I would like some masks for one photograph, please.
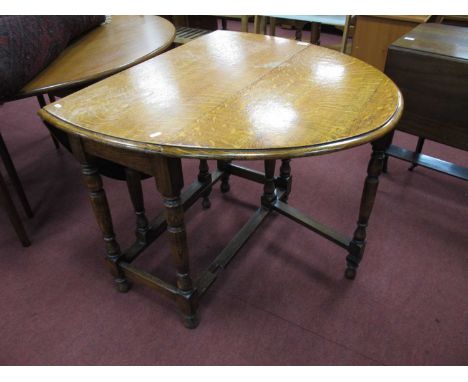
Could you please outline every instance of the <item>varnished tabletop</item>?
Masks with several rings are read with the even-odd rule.
[[[403,102],[400,92],[391,80],[379,71],[357,59],[328,49],[282,38],[237,32],[216,31],[113,76],[64,98],[40,111],[41,117],[61,129],[116,146],[133,150],[157,152],[169,156],[226,159],[256,159],[298,157],[338,150],[371,141],[390,131],[400,117]]]
[[[52,63],[21,90],[20,97],[30,96],[80,86],[97,81],[144,61],[157,55],[169,47],[175,38],[175,27],[168,21],[158,16],[113,16],[110,23],[103,24],[88,33],[69,46]]]

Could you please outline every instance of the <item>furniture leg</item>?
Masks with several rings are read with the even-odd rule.
[[[346,259],[347,263],[347,267],[344,275],[349,279],[354,279],[356,274],[357,269],[364,253],[366,241],[366,230],[376,196],[379,180],[379,176],[382,172],[384,159],[385,155],[385,151],[389,146],[391,138],[391,134],[372,142],[372,153],[369,163],[360,205],[359,216],[356,229],[354,233],[353,238],[349,246],[349,253]]]
[[[267,16],[260,16],[258,15],[254,17],[254,33],[259,34],[265,34],[266,32],[266,20]]]
[[[123,293],[129,291],[129,284],[125,277],[123,270],[119,267],[118,262],[122,259],[122,254],[114,232],[111,214],[106,195],[103,186],[102,180],[97,168],[92,162],[92,158],[86,154],[79,137],[73,136],[69,136],[71,148],[74,155],[81,164],[81,170],[84,182],[88,190],[88,195],[98,224],[103,235],[106,249],[106,260],[114,279],[118,291]]]
[[[46,104],[45,98],[43,94],[38,94],[37,97],[39,104],[41,108],[45,107],[47,103]],[[60,146],[58,141],[53,134],[49,131],[50,135],[56,149],[59,149]],[[53,103],[52,99],[56,100],[54,99],[56,98],[50,98],[50,97],[50,94],[49,97]]]
[[[177,299],[177,303],[182,314],[185,326],[189,328],[195,328],[199,323],[197,314],[198,300],[196,289],[194,289],[189,267],[189,257],[184,220],[184,213],[180,195],[183,184],[183,180],[182,167],[180,158],[158,157],[155,162],[155,174],[156,185],[159,191],[163,195],[165,210],[165,214],[170,242],[171,254],[175,265],[176,271],[177,286],[181,292]]]
[[[389,172],[388,171],[388,164],[389,156],[386,152],[384,155],[384,156],[382,172],[385,173]],[[393,140],[394,132],[394,130],[393,130],[386,136],[387,144],[386,149],[390,146]]]
[[[423,147],[423,146],[425,142],[425,138],[421,137],[418,137],[418,141],[416,146],[415,153],[420,154],[421,154]],[[411,166],[407,169],[410,171],[412,171],[416,166],[417,168],[418,164],[413,162]]]
[[[143,243],[146,243],[146,239],[147,233],[149,229],[149,225],[148,220],[145,214],[143,193],[141,183],[141,176],[139,172],[129,168],[125,168],[127,186],[129,192],[136,216],[136,229],[135,233],[138,240]]]
[[[320,45],[320,33],[321,25],[320,23],[312,22],[311,25],[311,30],[310,43],[316,45]]]
[[[14,188],[18,195],[18,196],[26,214],[29,218],[33,217],[33,213],[24,191],[23,187],[17,173],[12,160],[2,136],[0,135],[0,156],[2,160],[7,171],[8,175],[12,182]]]
[[[248,30],[249,16],[241,16],[241,32],[248,32]]]
[[[260,21],[260,31],[261,31],[260,33],[265,35],[266,33],[266,29],[267,17],[263,17]]]
[[[198,181],[205,184],[207,183],[211,183],[212,178],[210,173],[209,172],[209,167],[207,161],[202,159],[203,160],[200,160],[199,168]],[[203,208],[206,209],[210,208],[211,204],[209,197],[210,194],[212,190],[211,186],[205,190],[202,195],[203,198],[202,205]]]
[[[227,170],[230,162],[226,161],[218,161],[217,164],[218,168],[220,171],[224,171],[223,175],[221,177],[221,193],[225,193],[229,192],[230,188],[229,182],[230,172],[228,171]]]
[[[31,244],[25,230],[17,211],[15,207],[5,181],[0,171],[0,204],[4,207],[16,233],[23,246],[27,247]]]
[[[275,170],[276,160],[265,160],[265,175],[264,192],[261,198],[261,203],[266,206],[268,206],[276,200],[276,191],[275,180],[274,176]]]
[[[343,33],[340,51],[341,53],[345,53],[346,55],[348,41],[350,32],[351,17],[352,16],[348,15],[346,17],[345,25],[343,29]]]
[[[276,34],[276,18],[274,17],[269,17],[269,35],[271,36],[275,36]]]
[[[302,30],[304,26],[304,24],[300,22],[297,21],[294,23],[295,27],[295,40],[300,41],[302,41]]]
[[[278,184],[278,185],[281,189],[285,190],[285,192],[282,198],[281,198],[284,203],[287,203],[289,195],[291,191],[292,183],[291,169],[290,164],[291,160],[289,159],[282,159],[281,162],[279,179],[277,180]]]

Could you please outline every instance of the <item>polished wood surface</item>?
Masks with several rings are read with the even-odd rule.
[[[468,115],[467,111],[468,89],[468,37],[467,28],[436,24],[425,24],[419,26],[393,43],[390,47],[385,72],[400,87],[405,99],[405,111],[397,128],[408,133],[421,137],[415,153],[394,147],[390,151],[390,155],[464,179],[468,180],[468,171],[459,166],[420,154],[423,148],[424,139],[428,139],[463,150],[468,150]]]
[[[401,48],[455,58],[456,59],[468,60],[468,32],[467,28],[432,23],[430,24],[422,24],[392,43],[391,49]]]
[[[436,24],[426,24],[418,27],[395,42],[389,49],[389,55],[385,71],[399,86],[405,98],[405,112],[397,128],[406,132],[459,148],[468,151],[468,116],[467,111],[468,89],[468,38],[465,28]]]
[[[79,160],[92,207],[105,242],[106,258],[119,291],[127,291],[131,281],[141,282],[177,303],[185,325],[191,329],[198,325],[198,301],[270,214],[276,211],[328,239],[347,251],[345,276],[353,279],[363,257],[366,240],[366,230],[375,199],[384,156],[394,127],[402,111],[402,99],[398,89],[383,73],[360,61],[328,49],[269,36],[219,31],[205,36],[71,95],[42,109],[40,114],[52,129],[58,129],[68,137],[74,156]],[[289,205],[288,198],[292,185],[291,157],[319,154],[357,145],[371,140],[373,149],[361,201],[357,227],[352,237],[348,237],[310,218]],[[183,212],[198,199],[203,197],[203,207],[210,208],[209,195],[215,182],[221,181],[222,192],[230,192],[229,176],[236,176],[263,184],[263,193],[259,195],[259,208],[202,273],[194,278],[191,266]],[[136,242],[126,249],[121,250],[113,229],[111,214],[97,165],[100,158],[126,167],[126,177],[136,216]],[[173,284],[131,264],[166,228],[174,265]],[[139,173],[153,176],[164,203],[165,212],[148,223],[145,214]],[[201,158],[197,181],[184,188],[181,157]],[[265,173],[232,164],[231,159],[265,159]],[[207,158],[218,159],[217,171],[209,172]],[[275,176],[276,160],[280,157],[279,177]]]
[[[426,23],[430,16],[357,16],[355,32],[353,37],[352,50],[352,56],[360,59],[383,71],[384,69],[389,45],[403,35],[407,33],[421,23]]]
[[[138,151],[151,151],[173,156],[225,159],[275,158],[306,156],[347,148],[371,141],[390,131],[398,120],[402,110],[402,98],[396,86],[383,73],[356,59],[328,49],[286,39],[238,32],[216,31],[64,98],[40,111],[41,118],[67,132],[74,133],[115,146]]]
[[[19,96],[24,97],[78,87],[97,81],[151,58],[166,50],[171,44],[175,36],[175,27],[168,21],[158,16],[113,16],[110,23],[101,25],[88,33],[71,45],[43,71],[23,88]]]

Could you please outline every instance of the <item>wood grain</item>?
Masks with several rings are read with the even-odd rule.
[[[158,16],[113,16],[110,23],[99,26],[79,39],[62,52],[60,56],[21,90],[19,97],[25,97],[77,87],[102,79],[153,57],[167,49],[175,38],[175,27],[168,21]]]
[[[352,47],[352,56],[360,59],[383,71],[385,64],[389,45],[406,33],[410,31],[419,24],[427,21],[428,16],[357,16],[356,21],[356,25]]]
[[[40,111],[41,117],[58,128],[115,146],[137,151],[150,151],[171,156],[225,159],[261,159],[294,157],[318,154],[363,144],[382,136],[393,128],[401,114],[403,103],[399,90],[383,73],[355,58],[324,48],[277,37],[224,31],[216,31],[64,98]]]
[[[405,98],[405,112],[398,126],[399,130],[464,150],[468,150],[468,116],[467,111],[468,89],[468,39],[466,28],[435,24],[426,24],[419,26],[398,40],[390,46],[385,72],[400,88]]]

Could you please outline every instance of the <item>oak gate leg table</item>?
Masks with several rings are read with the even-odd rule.
[[[178,303],[186,327],[193,328],[198,324],[197,309],[200,298],[243,245],[270,213],[276,211],[330,240],[347,251],[346,277],[353,279],[364,252],[367,226],[375,197],[385,151],[390,141],[393,129],[402,112],[402,97],[397,87],[383,73],[356,59],[325,48],[269,36],[223,31],[216,31],[75,93],[45,107],[39,113],[50,127],[65,132],[69,137],[74,155],[80,161],[90,200],[105,241],[108,262],[120,292],[128,290],[128,279],[143,283]],[[372,152],[364,187],[356,231],[351,239],[321,224],[295,209],[287,203],[291,187],[290,159],[324,154],[360,145],[372,141]],[[193,279],[189,264],[189,252],[184,224],[184,211],[203,196],[205,207],[209,206],[208,196],[214,183],[221,180],[223,192],[229,189],[229,176],[239,176],[265,185],[258,210],[201,275]],[[96,163],[100,157],[124,166],[130,174],[144,173],[155,177],[157,189],[163,196],[165,212],[150,222],[145,216],[141,188],[130,189],[137,218],[136,242],[126,250],[121,250],[114,234],[110,211]],[[176,275],[176,286],[132,265],[132,261],[140,254],[167,228]],[[201,159],[198,179],[184,190],[181,158]],[[232,160],[256,160],[265,161],[264,173],[233,164]],[[218,168],[210,174],[207,159],[218,159]],[[281,160],[279,176],[275,177],[276,160]]]

